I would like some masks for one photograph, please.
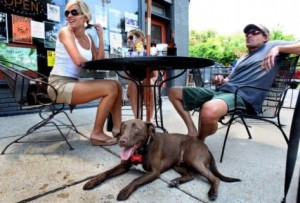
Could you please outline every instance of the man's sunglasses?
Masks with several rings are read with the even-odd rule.
[[[128,38],[126,39],[133,40],[133,36],[128,36]]]
[[[71,12],[72,17],[73,16],[78,16],[78,15],[83,13],[79,12],[78,11],[77,9],[73,9],[70,11],[66,10],[64,14],[65,14],[65,17],[68,17]]]
[[[247,36],[251,35],[250,34],[254,36],[262,33],[261,31],[257,30],[251,30],[247,32],[244,34]]]

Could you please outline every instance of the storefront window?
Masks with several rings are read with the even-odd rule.
[[[64,14],[65,5],[69,0],[0,0],[0,58],[9,57],[8,60],[17,62],[20,58],[20,64],[41,72],[45,74],[49,73],[54,64],[55,56],[55,45],[58,33],[61,27],[66,25],[66,20]],[[120,54],[123,47],[125,47],[127,42],[127,32],[134,28],[138,28],[141,22],[138,22],[138,0],[84,0],[90,7],[92,14],[92,21],[89,23],[100,23],[104,28],[104,33],[105,49],[108,56],[112,54]],[[97,45],[98,44],[95,29],[87,30],[93,37]]]
[[[122,55],[122,48],[126,46],[127,42],[127,32],[132,29],[139,27],[138,16],[138,0],[104,0],[100,1],[90,0],[85,1],[90,5],[95,5],[91,7],[93,18],[91,23],[100,23],[104,28],[104,37],[105,49],[108,55]],[[89,30],[89,32],[97,41],[97,38],[93,29]],[[99,1],[101,3],[95,3]]]

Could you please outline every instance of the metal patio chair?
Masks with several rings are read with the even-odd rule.
[[[32,141],[22,141],[22,139],[38,130],[43,127],[54,126],[59,132],[63,140],[52,140],[36,141],[38,142],[42,142],[65,141],[72,151],[73,148],[67,139],[68,135],[73,131],[77,133],[81,134],[77,129],[72,121],[66,112],[66,104],[56,102],[51,100],[48,96],[47,92],[47,88],[53,88],[57,95],[57,92],[54,87],[48,84],[46,76],[38,72],[29,69],[11,62],[0,60],[0,70],[3,74],[9,88],[15,100],[19,105],[20,110],[36,110],[42,120],[29,128],[25,134],[11,142],[3,149],[1,154],[4,154],[7,149],[13,144],[18,143],[23,143],[34,142]],[[64,114],[68,120],[69,124],[65,123],[58,119],[53,119],[59,114]],[[67,128],[68,132],[64,134],[62,131],[62,128]],[[71,113],[75,106],[70,105],[69,110],[70,108]]]
[[[222,162],[226,145],[227,140],[229,133],[230,128],[233,122],[237,120],[243,124],[247,132],[249,139],[253,139],[252,138],[250,131],[245,119],[256,119],[268,122],[276,126],[281,132],[286,142],[288,143],[288,138],[282,128],[283,126],[280,121],[280,112],[283,105],[286,94],[290,86],[291,79],[295,72],[296,67],[298,62],[299,56],[292,56],[281,59],[279,69],[273,81],[272,85],[270,89],[265,89],[257,87],[249,86],[241,86],[236,90],[235,95],[237,95],[238,91],[244,88],[252,89],[254,91],[258,91],[267,92],[267,93],[262,106],[261,113],[257,115],[252,113],[247,112],[241,109],[236,108],[232,111],[228,113],[229,118],[226,122],[225,119],[220,120],[221,123],[228,126],[224,140],[220,161]]]

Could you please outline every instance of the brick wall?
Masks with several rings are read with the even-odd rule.
[[[173,7],[174,22],[173,20],[174,25],[173,25],[175,33],[175,41],[177,45],[177,55],[180,56],[188,56],[189,54],[189,1],[187,0],[174,0],[174,9]],[[179,86],[184,86],[186,82],[186,74],[175,80],[174,85]]]

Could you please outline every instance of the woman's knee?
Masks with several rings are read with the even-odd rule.
[[[116,81],[107,81],[107,82],[104,86],[106,87],[102,88],[105,90],[107,95],[110,96],[116,97],[120,94],[122,94],[122,89],[120,88],[122,88],[118,82]],[[99,84],[102,85],[104,84]]]
[[[122,84],[118,81],[114,81],[117,87],[118,91],[120,91],[122,94]]]

